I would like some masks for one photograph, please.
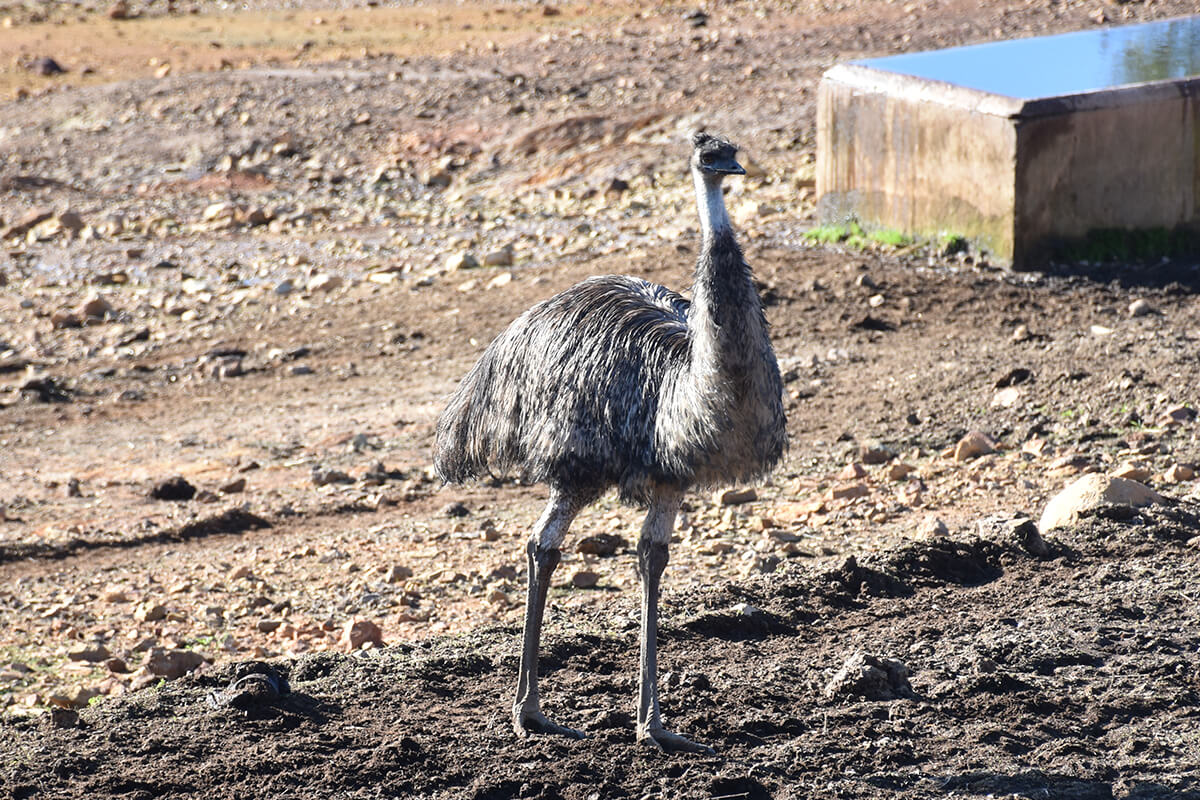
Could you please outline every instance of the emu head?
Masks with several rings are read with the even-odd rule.
[[[736,161],[737,146],[725,138],[701,131],[692,134],[693,153],[691,160],[691,168],[707,178],[718,179],[727,174],[744,175],[746,170]]]

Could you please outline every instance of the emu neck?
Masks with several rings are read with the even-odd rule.
[[[705,248],[707,249],[715,238],[723,233],[731,234],[731,227],[724,200],[720,176],[707,176],[698,170],[693,170],[693,178],[696,191],[700,221]]]

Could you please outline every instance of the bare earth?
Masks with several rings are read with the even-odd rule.
[[[814,214],[815,92],[821,71],[845,59],[1184,14],[1189,3],[854,2],[789,4],[637,5],[210,3],[129,5],[130,20],[73,3],[0,6],[0,281],[0,798],[421,797],[437,798],[1200,797],[1200,521],[1200,421],[1200,267],[1191,263],[1069,265],[1045,274],[1008,275],[978,253],[944,254],[936,244],[856,249],[805,241]],[[741,142],[752,173],[732,185],[727,202],[762,290],[784,375],[791,448],[782,468],[750,498],[689,497],[666,572],[660,659],[668,725],[717,749],[717,757],[665,757],[633,745],[637,588],[632,559],[640,513],[607,498],[577,520],[551,595],[543,664],[546,713],[589,734],[585,741],[515,740],[507,723],[525,582],[524,540],[547,492],[512,482],[442,488],[431,472],[432,429],[444,398],[494,335],[526,307],[593,273],[631,273],[684,290],[698,248],[684,133],[701,124]],[[1133,470],[1171,502],[1129,514],[1113,508],[1048,535],[1042,550],[1014,532],[1078,474]],[[890,681],[868,687],[836,674],[854,656],[899,662]],[[231,680],[259,671],[288,679],[290,693],[234,696]],[[178,475],[196,490],[188,500],[154,499],[151,490]],[[997,452],[959,460],[954,445],[977,430]],[[68,71],[43,77],[34,68],[48,55]],[[617,533],[614,552],[575,551]],[[349,640],[354,622],[384,642]]]

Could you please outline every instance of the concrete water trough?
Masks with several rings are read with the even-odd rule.
[[[924,237],[963,236],[987,251],[994,262],[1025,270],[1059,258],[1114,258],[1176,253],[1192,247],[1200,230],[1200,21],[1198,17],[870,59],[837,66],[826,72],[819,87],[817,182],[821,220],[836,225],[853,219],[868,227],[892,229]]]

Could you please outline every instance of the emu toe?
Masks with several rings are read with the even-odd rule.
[[[578,730],[551,722],[539,711],[524,711],[516,709],[513,716],[513,729],[518,736],[524,738],[532,734],[548,734],[577,739],[585,739],[585,734]]]
[[[715,750],[705,745],[693,742],[679,735],[673,733],[662,728],[639,731],[639,742],[653,747],[665,753],[677,753],[686,752],[715,755]]]

